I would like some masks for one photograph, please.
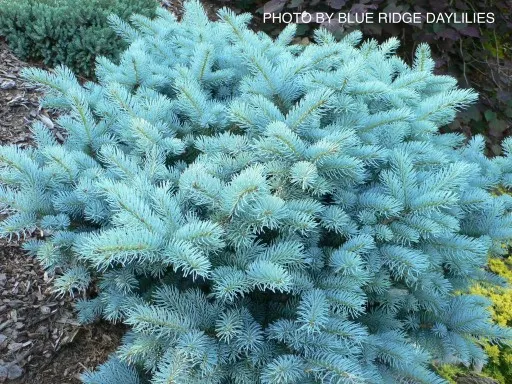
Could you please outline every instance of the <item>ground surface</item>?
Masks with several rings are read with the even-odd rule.
[[[118,345],[123,329],[105,323],[96,324],[89,326],[80,326],[75,319],[70,299],[57,297],[52,292],[52,278],[46,274],[39,264],[21,250],[19,242],[2,240],[0,244],[0,383],[25,384],[79,384],[78,376],[85,368],[90,369],[105,361],[107,357]],[[20,70],[27,65],[12,55],[4,42],[0,40],[0,144],[31,145],[30,123],[38,119],[50,125],[55,116],[50,112],[40,109],[38,105],[40,94],[38,90],[23,84],[19,76]],[[54,132],[59,135],[54,127]]]

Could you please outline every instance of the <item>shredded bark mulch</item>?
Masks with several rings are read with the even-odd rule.
[[[76,322],[71,299],[58,297],[52,292],[52,283],[54,278],[44,271],[37,261],[28,256],[20,247],[21,241],[0,240],[0,383],[19,384],[79,384],[78,375],[86,369],[91,369],[105,361],[108,355],[116,349],[123,334],[123,329],[107,323],[98,323],[82,327]],[[25,84],[20,77],[21,70],[28,65],[15,57],[9,50],[5,42],[0,39],[0,144],[16,144],[24,147],[32,144],[30,126],[33,121],[38,120],[45,124],[62,140],[62,136],[53,122],[55,114],[40,108],[39,101],[41,94],[37,88]]]
[[[18,241],[2,241],[0,245],[0,357],[0,382],[17,383],[60,384],[72,384],[79,383],[78,376],[85,368],[90,369],[103,362],[118,345],[123,330],[107,323],[102,323],[85,326],[81,326],[76,322],[70,298],[59,298],[52,291],[53,278],[43,271],[38,262],[27,256],[20,248]]]

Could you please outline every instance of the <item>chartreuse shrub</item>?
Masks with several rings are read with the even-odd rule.
[[[512,282],[512,260],[509,256],[505,258],[492,257],[489,261],[489,269],[496,274],[506,280],[508,286],[503,287],[494,284],[484,283],[477,284],[470,288],[469,292],[483,296],[489,299],[492,305],[490,306],[493,321],[501,326],[508,327],[512,326],[512,289],[509,287]],[[497,380],[503,384],[508,384],[512,383],[512,350],[509,345],[501,346],[494,344],[485,344],[484,347],[489,358],[488,364],[483,368],[483,375],[487,375]],[[471,371],[464,367],[445,364],[436,368],[438,372],[451,383],[456,383],[456,377],[461,376],[468,375]]]
[[[486,284],[479,284],[471,288],[472,293],[481,295],[491,300],[492,304],[491,310],[493,321],[502,326],[510,327],[512,324],[512,289],[509,287],[502,287]],[[512,348],[508,346],[499,347],[498,345],[485,345],[485,349],[489,357],[489,364],[484,368],[484,372],[499,380],[502,384],[508,384],[512,383]],[[504,259],[498,258],[490,258],[489,265],[490,270],[507,280],[509,285],[512,284],[512,260],[510,256]]]
[[[398,40],[361,42],[361,35],[354,32],[338,42],[326,30],[317,30],[314,45],[290,45],[296,27],[290,26],[275,39],[247,28],[250,17],[221,9],[218,22],[209,21],[198,2],[188,2],[181,23],[162,9],[154,21],[137,15],[130,25],[116,19],[116,31],[131,43],[117,65],[105,58],[98,59],[97,82],[81,85],[64,66],[50,73],[34,68],[24,73],[29,80],[47,86],[45,105],[64,111],[57,123],[68,134],[61,145],[41,123],[33,126],[37,147],[26,149],[10,146],[0,147],[3,208],[11,214],[0,226],[4,236],[40,235],[24,245],[47,269],[65,271],[56,281],[57,292],[76,294],[96,283],[98,295],[77,303],[80,321],[91,322],[99,317],[131,327],[116,355],[96,371],[83,374],[84,383],[247,383],[445,383],[430,367],[433,362],[481,363],[487,359],[482,346],[511,339],[510,329],[491,323],[489,301],[478,295],[461,294],[476,282],[502,282],[486,270],[487,254],[499,255],[512,235],[511,199],[491,194],[496,185],[512,186],[512,140],[504,142],[506,156],[489,159],[483,155],[484,141],[480,136],[466,143],[460,134],[438,135],[438,128],[452,121],[457,110],[477,99],[474,92],[457,88],[454,78],[434,75],[428,46],[419,46],[412,67],[394,55]]]
[[[53,67],[59,64],[65,65],[76,72],[90,77],[93,73],[95,58],[100,55],[106,56],[112,59],[117,58],[119,54],[127,46],[116,35],[109,26],[107,19],[112,12],[123,19],[127,19],[133,12],[150,17],[154,16],[157,5],[156,0],[86,0],[82,1],[68,0],[0,0],[0,36],[5,36],[13,52],[24,59],[43,61],[45,65]]]

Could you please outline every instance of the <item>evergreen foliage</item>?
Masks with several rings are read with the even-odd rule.
[[[501,244],[512,237],[511,199],[491,194],[499,184],[510,185],[511,156],[488,159],[483,155],[484,141],[480,136],[466,143],[460,134],[439,135],[438,128],[452,121],[457,111],[477,99],[474,91],[458,89],[452,77],[434,75],[428,47],[420,44],[412,67],[393,54],[399,41],[362,41],[357,31],[338,41],[324,29],[316,31],[316,43],[306,46],[290,45],[296,27],[288,26],[275,40],[246,28],[251,16],[221,9],[218,22],[209,21],[198,2],[188,2],[182,22],[160,9],[155,20],[133,15],[130,24],[112,17],[117,32],[130,44],[117,65],[106,58],[97,59],[97,82],[80,85],[69,70],[60,66],[51,73],[32,68],[24,74],[30,81],[47,86],[45,105],[66,111],[57,122],[68,134],[61,145],[41,123],[34,126],[37,148],[23,150],[14,146],[0,147],[0,200],[9,217],[0,224],[3,236],[23,236],[38,230],[41,238],[27,241],[24,247],[51,271],[59,267],[66,271],[55,281],[59,293],[84,293],[91,281],[98,281],[98,296],[77,302],[80,321],[89,323],[100,317],[131,326],[116,355],[100,368],[83,376],[84,383],[233,383],[238,384],[335,383],[445,383],[429,368],[431,362],[461,362],[467,365],[487,360],[482,345],[511,339],[510,329],[492,324],[486,298],[464,293],[476,282],[501,281],[486,271],[487,256],[503,254]]]
[[[156,0],[88,0],[84,1],[64,0],[0,0],[0,35],[6,37],[10,47],[16,55],[27,60],[43,61],[46,66],[53,67],[60,64],[65,65],[75,72],[87,76],[92,76],[94,72],[94,65],[96,57],[102,55],[114,60],[127,46],[116,35],[109,26],[107,19],[112,12],[126,21],[133,12],[150,17],[154,16],[157,5]]]

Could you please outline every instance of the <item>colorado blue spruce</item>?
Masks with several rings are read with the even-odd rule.
[[[508,195],[495,196],[496,187],[512,187],[512,140],[504,141],[504,157],[484,157],[484,138],[439,133],[439,128],[453,121],[457,111],[478,98],[472,90],[457,88],[454,77],[433,75],[434,64],[426,45],[419,45],[411,66],[395,55],[398,39],[379,44],[354,32],[339,41],[323,28],[315,32],[314,43],[306,46],[291,44],[296,26],[290,25],[275,39],[247,28],[251,16],[221,9],[218,21],[210,22],[198,2],[188,2],[181,22],[162,9],[154,21],[142,16],[132,16],[131,25],[112,17],[113,28],[130,44],[118,63],[99,58],[97,68],[98,82],[81,85],[70,71],[62,66],[50,73],[35,68],[24,73],[29,80],[48,89],[44,105],[62,111],[57,124],[66,134],[61,144],[42,123],[33,126],[36,147],[26,149],[10,146],[0,147],[1,204],[10,216],[0,224],[3,236],[37,234],[24,245],[49,271],[57,271],[56,291],[78,297],[78,318],[85,323],[101,318],[129,325],[129,330],[115,355],[95,371],[83,374],[83,383],[175,384],[444,383],[431,369],[434,362],[482,363],[487,359],[479,343],[510,340],[510,331],[491,324],[487,300],[466,292],[476,281],[502,282],[486,270],[488,255],[505,254],[504,243],[512,237],[512,201]],[[83,300],[84,293],[92,284],[98,293]]]

